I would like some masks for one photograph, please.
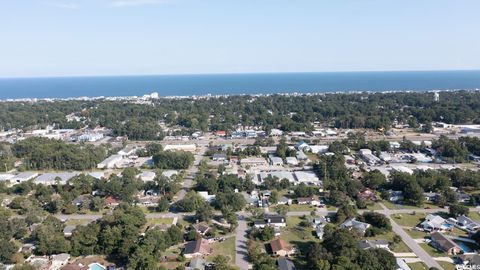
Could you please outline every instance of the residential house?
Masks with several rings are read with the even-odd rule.
[[[423,195],[424,195],[425,201],[430,202],[435,202],[437,199],[439,195],[437,194],[439,193],[433,192],[424,192]]]
[[[480,264],[480,255],[478,254],[461,254],[456,257],[460,262],[462,264],[466,266],[479,266]],[[469,269],[465,267],[464,269]]]
[[[389,201],[395,203],[403,201],[404,198],[403,193],[402,191],[397,191],[391,190],[390,193],[389,197]]]
[[[378,200],[374,190],[368,188],[364,188],[364,189],[360,191],[357,195],[357,198],[362,199],[360,200],[376,201]]]
[[[275,228],[279,228],[286,227],[286,219],[284,216],[276,215],[269,215],[271,216],[267,216],[265,219],[261,220],[255,220],[254,223],[254,227],[257,228],[264,228],[267,226],[271,226]]]
[[[432,232],[433,231],[441,231],[452,230],[453,226],[447,223],[445,219],[440,216],[432,214],[428,214],[425,219],[420,225],[420,227],[424,229],[423,230]]]
[[[212,156],[212,160],[214,161],[225,162],[227,161],[227,157],[226,154],[220,153],[216,153]]]
[[[198,233],[203,236],[210,231],[210,229],[209,225],[205,222],[200,222],[192,225],[192,228]]]
[[[270,246],[273,254],[279,256],[289,256],[293,254],[295,250],[282,239],[278,238],[276,239],[275,239],[270,242]]]
[[[457,224],[463,229],[469,232],[470,233],[474,233],[480,229],[480,222],[475,221],[468,217],[462,215],[457,218]]]
[[[225,137],[226,135],[226,131],[222,130],[218,130],[217,132],[216,130],[214,134],[219,137]]]
[[[192,241],[185,244],[184,253],[183,253],[185,257],[190,259],[191,258],[198,256],[206,256],[210,254],[212,250],[211,249],[208,240],[204,239],[197,239],[199,240]]]
[[[266,219],[269,225],[275,227],[286,227],[286,219],[284,216],[276,215],[271,215],[266,218]]]
[[[283,165],[283,160],[282,158],[271,155],[269,157],[269,164],[273,166],[279,166]]]
[[[323,205],[321,202],[321,201],[318,196],[314,196],[310,197],[301,197],[296,199],[299,205],[306,205],[319,206]]]
[[[354,218],[350,218],[343,222],[340,226],[340,228],[346,229],[352,231],[350,230],[354,230],[357,232],[361,235],[364,235],[367,229],[371,226],[370,224],[358,221]]]
[[[277,259],[277,263],[278,267],[279,270],[296,270],[294,263],[292,261],[285,257],[281,257]]]
[[[107,196],[109,197],[105,198],[105,202],[107,206],[114,207],[119,205],[119,204],[118,200],[111,196]]]
[[[461,248],[451,239],[447,237],[443,234],[439,232],[435,232],[431,234],[431,242],[430,242],[432,246],[440,250],[445,252],[450,255],[455,255],[460,253],[461,252]]]
[[[277,204],[284,205],[288,205],[292,204],[292,199],[288,198],[284,196],[280,196],[282,197],[278,198]]]
[[[60,254],[52,255],[50,258],[51,262],[51,266],[50,266],[49,270],[58,270],[62,268],[63,266],[67,265],[70,258],[70,255],[66,253],[62,253]]]
[[[465,203],[469,202],[471,198],[469,194],[462,192],[457,192],[456,194],[456,198],[458,203]]]
[[[309,151],[310,151],[310,146],[306,143],[303,141],[298,142],[295,146],[295,148],[299,151],[304,151],[302,150]]]
[[[214,195],[216,194],[212,194],[212,195],[207,192],[209,191],[198,191],[197,194],[203,198],[206,202],[210,203],[214,201],[216,196]]]
[[[358,242],[358,247],[363,250],[374,249],[382,249],[389,250],[389,243],[387,240],[383,239],[379,239],[377,240],[362,240]]]
[[[74,225],[68,225],[64,227],[63,232],[65,237],[70,237],[73,233],[73,232],[76,228],[76,226]]]

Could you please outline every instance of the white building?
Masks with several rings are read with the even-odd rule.
[[[38,176],[38,173],[34,172],[21,172],[9,180],[13,183],[19,183],[31,180]]]
[[[286,157],[286,163],[289,165],[293,166],[297,166],[299,163],[296,157]]]
[[[120,163],[123,159],[122,155],[113,155],[103,160],[105,161],[100,162],[97,166],[98,169],[112,169],[117,167],[117,163]]]
[[[252,157],[250,158],[245,158],[240,160],[240,164],[243,166],[249,166],[253,167],[258,166],[266,166],[267,164],[266,160],[264,158]]]
[[[37,184],[49,185],[53,185],[57,184],[57,182],[61,184],[66,184],[68,180],[80,174],[76,172],[63,172],[61,173],[46,173],[41,175],[36,178],[35,178],[34,182]]]
[[[153,181],[154,181],[155,177],[156,177],[156,173],[152,171],[145,171],[136,176],[144,182]]]
[[[166,145],[164,148],[165,151],[169,151],[167,150],[174,151],[178,151],[195,152],[196,150],[196,145],[194,144],[178,144],[174,145]]]

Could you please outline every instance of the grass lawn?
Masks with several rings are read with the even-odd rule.
[[[411,251],[406,244],[402,241],[400,243],[396,244],[392,250],[392,252],[401,253],[411,252]],[[374,237],[371,237],[365,238],[370,240],[379,239],[384,239],[390,242],[393,242],[393,236],[396,235],[392,232],[388,232]]]
[[[409,263],[408,265],[411,269],[412,270],[426,270],[429,268],[426,265],[421,262],[416,262],[418,263]]]
[[[405,230],[407,234],[409,234],[412,238],[417,239],[425,238],[425,237],[429,236],[429,234],[425,232],[412,229],[403,229]]]
[[[312,153],[306,153],[307,157],[313,162],[316,162],[319,158],[320,157],[316,154]]]
[[[90,223],[91,221],[92,220],[82,219],[69,219],[64,223],[67,225],[76,225],[74,226],[82,225],[86,225]]]
[[[419,245],[430,255],[433,257],[448,257],[448,255],[444,252],[438,250],[426,243],[420,243]]]
[[[315,207],[309,205],[305,205],[291,204],[293,205],[289,205],[289,212],[301,212],[306,211],[310,212],[316,209]]]
[[[410,214],[406,213],[408,214],[395,214],[391,216],[392,218],[398,225],[408,227],[414,227],[420,223],[422,219],[424,219],[426,215],[424,214],[426,213],[415,213],[414,215]]]
[[[228,257],[231,264],[235,264],[235,253],[236,255],[235,246],[235,237],[231,237],[224,240],[226,241],[221,242],[217,242],[211,245],[212,251],[212,253],[208,256],[207,257],[207,261],[212,261],[216,256],[221,255]]]
[[[173,218],[147,218],[147,225],[165,224],[169,225],[173,223]]]
[[[423,209],[427,208],[434,209],[440,208],[439,206],[429,203],[428,202],[423,204],[424,205],[420,207],[416,206],[399,204],[395,204],[389,201],[384,200],[384,201],[381,202],[388,208],[393,210],[398,209],[413,209],[411,210],[419,209]]]
[[[367,205],[367,210],[383,210],[381,206],[377,203],[375,203]]]
[[[454,264],[448,262],[444,262],[440,261],[438,263],[442,266],[444,270],[455,270],[456,268]]]
[[[479,214],[478,210],[473,210],[471,209],[469,213],[469,217],[473,219],[473,220],[480,221],[480,212]]]
[[[298,225],[303,219],[300,217],[287,217],[287,228],[282,229],[280,237],[289,243],[293,245],[300,242],[314,241],[318,239],[313,235],[313,230],[311,226],[306,227],[302,227]]]

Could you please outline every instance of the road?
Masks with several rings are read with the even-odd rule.
[[[175,202],[182,200],[193,185],[193,181],[198,171],[198,166],[203,158],[203,156],[206,151],[206,147],[201,147],[199,152],[194,155],[195,160],[194,161],[193,166],[192,166],[187,170],[187,174],[183,182],[182,188],[177,194],[174,199],[174,203]]]
[[[391,210],[387,208],[380,202],[380,206],[384,209],[379,211],[386,215],[390,220],[392,226],[392,230],[401,237],[404,243],[415,253],[417,257],[421,260],[429,267],[435,267],[439,269],[443,269],[437,261],[436,261],[409,235],[391,218],[391,215],[398,213],[398,210]],[[430,211],[434,209],[424,209],[426,213]],[[412,210],[409,211],[412,212]]]
[[[235,251],[236,249],[235,263],[238,268],[242,270],[246,270],[249,269],[248,255],[247,244],[247,239],[246,237],[248,226],[246,221],[242,215],[239,215],[238,220],[238,225],[236,229],[236,246]]]

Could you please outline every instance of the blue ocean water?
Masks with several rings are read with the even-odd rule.
[[[157,91],[161,96],[165,96],[219,94],[251,94],[284,93],[297,92],[302,93],[356,91],[407,91],[470,89],[480,88],[480,70],[477,71],[420,71],[398,72],[333,72],[311,73],[275,73],[241,74],[185,75],[120,76],[90,77],[17,78],[6,78],[0,79],[0,99],[25,98],[51,98],[113,96],[124,96],[141,95]]]

